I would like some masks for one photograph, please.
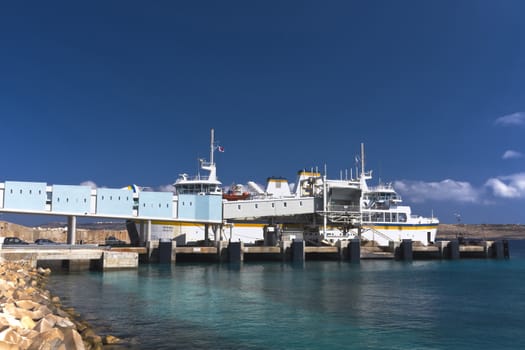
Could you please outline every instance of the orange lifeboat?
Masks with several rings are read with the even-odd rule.
[[[242,185],[237,185],[233,184],[228,191],[223,193],[223,199],[225,199],[229,201],[244,200],[249,198],[251,193],[244,191]]]

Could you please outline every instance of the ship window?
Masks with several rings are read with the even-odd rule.
[[[271,205],[273,209],[275,207],[275,203],[273,203]]]
[[[21,190],[23,189],[20,189],[20,193],[21,195],[23,191]]]
[[[112,200],[112,196],[110,196],[110,200]]]
[[[13,190],[11,188],[10,193],[13,194]]]
[[[237,207],[239,211],[241,209],[241,205],[239,205]]]
[[[287,203],[285,201],[283,204],[284,207],[287,207]]]
[[[300,200],[299,205],[302,206],[303,204],[302,200],[301,202]]]
[[[32,194],[32,190],[30,188],[29,193],[30,194]]]
[[[404,213],[399,213],[399,221],[402,222],[406,222],[407,220],[406,214]]]
[[[255,208],[258,208],[258,204],[255,204]]]

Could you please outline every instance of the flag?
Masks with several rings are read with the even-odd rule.
[[[220,152],[224,152],[224,147],[220,146],[217,146],[217,150]]]

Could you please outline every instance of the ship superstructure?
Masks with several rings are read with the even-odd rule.
[[[402,205],[402,200],[391,184],[383,184],[373,187],[368,186],[367,181],[372,179],[372,171],[365,172],[365,162],[364,145],[361,146],[361,169],[355,178],[329,179],[317,171],[299,170],[293,191],[286,178],[279,177],[268,177],[265,189],[251,181],[245,186],[235,184],[227,191],[222,191],[220,182],[217,178],[213,154],[215,148],[212,129],[212,137],[210,149],[210,162],[201,161],[201,170],[209,171],[209,176],[200,176],[192,178],[184,174],[175,183],[176,192],[178,196],[179,208],[198,202],[200,196],[213,197],[222,199],[222,225],[214,227],[212,237],[207,227],[200,227],[191,223],[180,224],[174,235],[183,235],[182,244],[203,239],[242,241],[247,243],[275,245],[279,240],[303,239],[310,244],[334,244],[339,240],[358,238],[384,246],[408,238],[426,245],[434,242],[439,221],[435,218],[427,218],[412,215],[410,206]]]

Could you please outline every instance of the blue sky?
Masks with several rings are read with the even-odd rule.
[[[454,223],[458,212],[465,223],[522,223],[525,200],[525,87],[524,1],[407,1],[345,1],[94,1],[90,2],[24,1],[0,3],[0,113],[2,124],[0,181],[41,181],[50,184],[79,184],[89,182],[105,187],[121,187],[133,183],[160,189],[172,184],[180,173],[196,173],[198,157],[208,157],[210,128],[226,151],[216,155],[219,177],[225,185],[252,180],[264,184],[268,176],[285,176],[293,183],[298,169],[327,166],[329,177],[338,177],[341,170],[352,168],[362,142],[366,144],[367,168],[374,170],[373,182],[393,182],[415,213],[429,216],[432,212],[443,222]]]

